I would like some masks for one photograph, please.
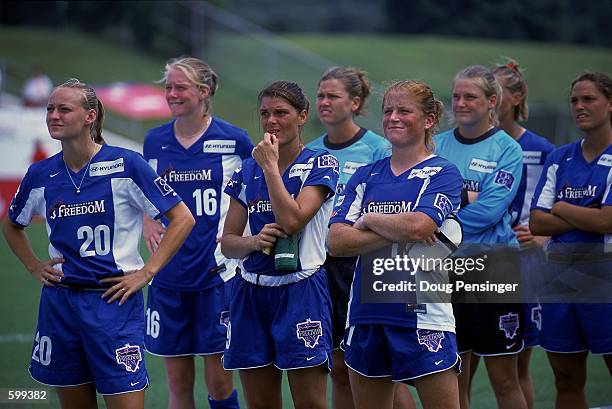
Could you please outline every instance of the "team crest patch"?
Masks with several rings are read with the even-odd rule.
[[[220,315],[220,325],[224,325],[227,329],[230,319],[230,311],[222,311]]]
[[[139,369],[139,365],[142,361],[142,357],[141,352],[139,346],[132,346],[127,344],[123,347],[119,348],[115,350],[116,356],[116,363],[124,365],[125,369],[130,372],[135,372]]]
[[[174,193],[174,192],[173,188],[161,177],[159,177],[154,180],[154,183],[159,190],[161,192],[163,196],[167,196],[169,194]]]
[[[316,167],[321,168],[333,168],[333,172],[339,173],[339,164],[337,160],[334,156],[330,155],[322,155],[317,158],[318,166]]]
[[[307,321],[296,324],[296,332],[297,338],[303,340],[306,347],[313,348],[318,344],[318,340],[322,335],[322,328],[321,321],[312,321],[308,318]]]
[[[531,320],[536,326],[539,332],[542,328],[542,317],[541,313],[542,309],[540,305],[537,306],[532,308],[531,311]]]
[[[511,189],[515,179],[512,173],[507,171],[501,170],[496,173],[494,183],[505,187],[510,190]]]
[[[445,217],[446,217],[452,213],[453,209],[453,205],[450,199],[445,195],[441,193],[437,193],[434,202],[434,206],[441,210]]]
[[[505,337],[509,339],[513,339],[517,334],[518,329],[520,325],[519,324],[519,314],[510,313],[506,315],[501,315],[499,318],[499,329],[503,331],[505,335]]]
[[[440,350],[442,341],[445,337],[444,333],[440,331],[436,331],[423,329],[418,329],[417,332],[418,343],[425,346],[429,352],[436,352]]]

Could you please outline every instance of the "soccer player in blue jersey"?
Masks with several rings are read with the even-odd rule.
[[[390,145],[383,137],[356,124],[354,118],[365,114],[366,100],[370,93],[370,85],[365,71],[351,67],[332,67],[324,73],[319,82],[316,103],[318,117],[326,129],[325,133],[307,145],[310,149],[326,150],[338,159],[340,174],[336,197],[342,194],[347,182],[358,168],[390,155]],[[344,362],[344,354],[340,346],[344,334],[350,289],[357,257],[333,257],[328,254],[324,266],[328,276],[328,283],[332,307],[333,364],[331,373],[332,381],[332,406],[336,409],[351,409],[353,405],[347,368]],[[414,406],[411,396],[406,388],[400,388],[396,400],[404,408]]]
[[[223,193],[223,188],[243,159],[250,157],[253,146],[246,132],[212,115],[210,106],[218,85],[218,76],[204,61],[188,57],[172,60],[166,65],[164,78],[168,105],[175,120],[149,131],[144,141],[144,156],[158,173],[185,201],[196,220],[196,226],[179,251],[159,273],[149,287],[146,315],[148,322],[145,343],[148,352],[164,357],[169,387],[169,408],[194,408],[195,354],[204,356],[205,379],[211,408],[238,408],[239,404],[231,373],[223,369],[221,356],[224,349],[229,315],[229,280],[235,276],[235,266],[221,254],[219,241],[230,198]],[[150,251],[154,251],[163,233],[163,225],[145,217],[145,238]]]
[[[330,253],[334,256],[362,256],[374,250],[398,243],[421,241],[431,238],[443,221],[460,206],[461,176],[457,168],[448,161],[433,154],[432,134],[443,112],[442,104],[435,99],[430,87],[421,82],[410,80],[395,83],[386,90],[383,101],[383,126],[385,137],[392,145],[392,156],[359,168],[351,178],[333,213],[328,242]],[[346,365],[350,368],[349,375],[356,408],[393,408],[394,382],[414,382],[424,408],[459,408],[457,374],[460,360],[458,355],[454,332],[454,319],[450,303],[407,304],[395,303],[366,303],[361,300],[361,281],[368,273],[359,257],[355,271],[348,314],[348,327],[344,340]]]
[[[264,134],[263,140],[253,149],[253,158],[244,161],[241,169],[236,171],[225,190],[231,199],[222,239],[222,252],[228,257],[241,260],[239,268],[240,276],[232,286],[231,313],[226,349],[223,360],[225,369],[239,369],[246,401],[250,408],[282,408],[281,385],[282,371],[286,369],[295,408],[326,408],[326,379],[331,363],[331,309],[326,274],[322,266],[325,259],[325,240],[338,178],[338,161],[325,151],[315,151],[304,147],[301,141],[301,130],[307,119],[309,103],[298,84],[286,81],[276,81],[262,90],[258,98],[259,121]],[[291,253],[281,251],[271,255],[267,250],[275,245],[279,237],[297,237],[297,243]],[[274,260],[291,257],[298,262],[294,268],[281,270],[276,268]]]
[[[498,245],[505,246],[517,243],[511,224],[510,206],[515,196],[521,179],[523,154],[520,145],[498,126],[497,112],[502,96],[502,91],[491,70],[481,66],[470,66],[459,72],[453,81],[452,98],[452,108],[457,127],[435,136],[436,153],[448,159],[458,167],[463,177],[462,206],[457,215],[463,227],[463,243],[468,243],[472,248],[480,246],[482,251],[472,257],[487,256],[487,270],[493,272],[511,272],[516,270],[519,264],[518,257],[508,247],[502,251],[492,246]],[[457,339],[465,370],[459,377],[461,404],[463,409],[469,408],[470,357],[472,353],[483,356],[499,408],[526,408],[526,402],[519,385],[517,369],[517,355],[523,348],[522,304],[469,304],[456,303],[454,308],[457,325]]]
[[[9,209],[9,219],[4,225],[3,231],[9,246],[32,275],[43,284],[36,333],[29,372],[37,382],[56,387],[62,408],[96,408],[96,390],[103,395],[107,406],[114,408],[143,408],[148,379],[143,356],[144,333],[143,298],[141,290],[175,253],[190,232],[194,221],[188,209],[170,186],[151,169],[139,154],[122,148],[105,145],[101,133],[104,110],[93,89],[77,80],[70,80],[55,89],[48,100],[46,121],[51,137],[61,142],[62,152],[30,166]],[[156,253],[145,264],[138,252],[143,212],[154,218],[165,216],[170,222]],[[36,214],[45,218],[50,242],[49,249],[50,260],[42,261],[34,254],[24,229]]]
[[[551,235],[551,242],[547,250],[551,271],[557,276],[592,268],[609,274],[612,257],[609,248],[612,238],[612,81],[608,74],[586,72],[572,82],[570,96],[571,115],[585,138],[558,148],[549,155],[534,194],[530,220],[530,229],[534,234]],[[602,354],[612,377],[612,304],[577,304],[542,304],[542,330],[540,334],[540,344],[547,352],[555,377],[557,392],[555,409],[588,409],[585,393],[587,357],[589,351],[596,354]]]
[[[516,61],[510,59],[504,64],[497,65],[493,71],[503,91],[502,101],[499,110],[500,127],[520,144],[523,152],[523,171],[516,196],[512,204],[512,227],[521,246],[521,265],[522,275],[533,275],[541,273],[538,269],[542,264],[544,255],[541,247],[548,241],[549,237],[545,236],[534,236],[529,229],[529,210],[535,187],[538,181],[548,154],[556,147],[545,138],[536,134],[522,126],[518,121],[527,121],[528,117],[527,92],[527,85],[522,71]],[[533,409],[534,395],[533,383],[529,372],[529,364],[532,348],[539,344],[538,335],[541,325],[541,305],[527,302],[524,309],[524,335],[525,349],[519,354],[518,361],[519,381],[529,409]]]

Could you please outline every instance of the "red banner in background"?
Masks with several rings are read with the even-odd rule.
[[[0,179],[0,218],[4,218],[6,215],[11,202],[19,186],[21,179],[6,180]]]
[[[138,120],[157,119],[168,119],[171,115],[165,97],[165,93],[162,88],[147,84],[127,83],[114,83],[108,86],[103,86],[95,87],[98,96],[106,108],[130,119]]]

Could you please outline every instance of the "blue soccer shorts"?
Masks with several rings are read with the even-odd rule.
[[[460,373],[460,358],[458,354],[455,334],[451,332],[411,328],[379,324],[360,324],[348,328],[345,334],[344,344],[345,352],[345,361],[348,367],[363,376],[375,378],[382,377],[390,377],[392,381],[408,383],[417,378],[444,371],[452,368]]]
[[[266,366],[272,364],[282,370],[298,369],[326,364],[331,369],[332,336],[331,331],[331,305],[327,288],[327,279],[325,270],[321,269],[309,277],[295,283],[274,287],[251,284],[240,277],[235,281],[232,291],[231,312],[230,324],[223,362],[226,369],[248,369]]]
[[[29,370],[33,379],[46,385],[61,387],[81,385],[93,382],[98,392],[105,395],[139,391],[148,386],[148,378],[144,360],[144,338],[145,324],[143,314],[144,302],[142,292],[135,293],[120,307],[118,301],[108,304],[106,300],[101,298],[102,291],[77,290],[57,286],[43,287],[40,300],[38,322]]]
[[[523,333],[525,348],[533,347],[539,345],[539,335],[542,325],[542,308],[540,304],[531,303],[523,304],[524,311],[524,319],[525,327]]]
[[[229,321],[230,283],[223,283],[213,287],[199,291],[192,292],[173,290],[152,286],[148,287],[146,316],[147,322],[147,332],[145,338],[145,348],[152,354],[166,357],[179,356],[219,354],[224,352],[227,328]]]
[[[567,304],[542,304],[542,329],[540,333],[540,345],[546,350],[550,352],[568,353],[579,352],[588,350],[595,354],[612,354],[612,304]]]

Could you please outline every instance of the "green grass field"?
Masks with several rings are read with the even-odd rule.
[[[31,357],[32,337],[35,331],[40,285],[31,277],[10,251],[3,237],[0,241],[0,263],[3,267],[2,291],[0,289],[0,310],[2,314],[0,320],[0,388],[41,388],[28,376],[27,369]],[[542,349],[536,348],[533,354],[531,369],[536,391],[536,408],[552,408],[554,400],[554,387],[552,373]],[[589,365],[587,391],[591,407],[612,404],[612,389],[610,385],[610,377],[601,357],[590,356]],[[167,404],[167,390],[162,360],[158,357],[147,355],[146,360],[151,382],[146,394],[146,409],[164,409]],[[496,407],[493,394],[486,378],[486,372],[482,364],[474,381],[473,394],[473,409],[487,409]],[[28,230],[34,248],[39,257],[46,258],[47,241],[43,223],[35,223]],[[207,407],[206,394],[202,387],[198,387],[196,397],[200,407]],[[293,407],[285,376],[283,392],[285,407]],[[203,372],[201,362],[198,363],[198,385],[203,385]],[[57,397],[51,392],[51,407],[58,407]],[[26,407],[22,404],[15,407],[22,409]],[[235,380],[238,385],[237,374]]]
[[[298,81],[313,103],[318,80],[328,64],[353,65],[368,70],[371,79],[378,85],[370,101],[370,116],[359,119],[362,124],[374,130],[380,130],[380,98],[383,85],[395,79],[416,78],[424,80],[430,84],[441,99],[448,100],[452,78],[459,69],[471,64],[489,65],[502,61],[502,56],[511,56],[517,59],[526,70],[525,75],[530,88],[529,97],[532,104],[550,107],[566,107],[569,84],[578,73],[586,69],[610,72],[612,68],[612,54],[609,49],[585,46],[504,41],[388,35],[289,35],[282,38],[295,46],[304,48],[322,57],[310,60],[303,54],[299,57],[283,48],[273,47],[269,39],[247,37],[224,33],[213,38],[203,58],[209,62],[221,78],[219,91],[214,101],[214,113],[248,130],[255,141],[260,139],[256,113],[256,95],[265,84],[273,80],[286,79]],[[153,57],[91,35],[70,31],[58,31],[0,26],[0,60],[4,60],[10,79],[8,89],[17,93],[21,81],[27,77],[32,66],[40,66],[56,83],[73,76],[94,84],[103,84],[115,81],[136,81],[150,83],[160,78],[165,58]],[[318,135],[322,129],[312,108],[311,118],[304,132],[304,139],[308,141]],[[145,130],[158,122],[151,121],[126,129],[134,139],[142,139]],[[107,123],[112,130],[113,117]]]

